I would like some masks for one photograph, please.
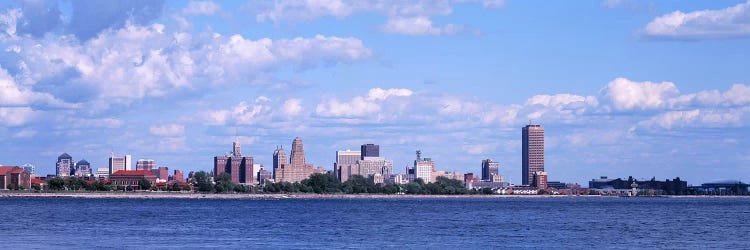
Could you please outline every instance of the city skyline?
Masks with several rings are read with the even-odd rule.
[[[191,171],[212,169],[213,157],[227,151],[227,143],[237,139],[246,153],[270,170],[274,145],[289,145],[289,138],[305,138],[305,161],[331,170],[335,151],[372,143],[379,145],[379,154],[389,158],[397,172],[412,163],[414,150],[427,152],[440,170],[479,173],[482,159],[496,160],[506,181],[520,184],[522,144],[518,129],[529,123],[545,125],[545,170],[553,181],[585,183],[594,176],[630,176],[661,179],[678,177],[697,183],[750,176],[750,90],[750,75],[745,74],[749,31],[750,1],[706,1],[672,2],[633,1],[547,2],[540,4],[521,1],[422,1],[381,4],[375,0],[330,2],[338,5],[318,6],[316,2],[158,1],[128,2],[110,6],[93,6],[85,1],[9,1],[0,3],[0,142],[0,164],[13,166],[32,163],[37,173],[56,173],[55,159],[65,152],[90,163],[91,171],[106,167],[111,153],[155,160],[161,165]]]

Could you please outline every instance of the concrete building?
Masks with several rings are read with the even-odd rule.
[[[370,144],[364,144],[362,145],[361,146],[361,158],[363,161],[365,157],[380,157],[379,146],[380,145]]]
[[[149,170],[153,172],[157,179],[157,182],[165,182],[169,180],[169,171],[168,167],[166,167],[162,166],[151,170]],[[148,170],[142,170],[145,171],[150,171]]]
[[[421,150],[416,150],[417,158],[414,162],[414,166],[413,170],[415,179],[422,179],[425,183],[432,182],[432,172],[435,172],[434,161],[430,158],[421,158]]]
[[[544,128],[540,125],[528,125],[522,128],[522,185],[532,185],[534,178],[534,173],[539,172],[544,172]]]
[[[96,175],[100,180],[105,180],[109,178],[109,168],[97,168]]]
[[[292,143],[292,149],[290,153],[290,159],[289,163],[282,163],[281,160],[283,149],[277,149],[274,153],[274,179],[278,182],[300,182],[305,179],[309,178],[309,176],[315,173],[326,173],[322,167],[314,168],[312,164],[307,164],[305,161],[304,149],[302,140],[297,136]]]
[[[152,185],[156,185],[156,180],[157,178],[152,171],[140,170],[119,170],[111,175],[109,179],[114,185],[126,188],[129,187],[135,190],[139,190],[139,181],[144,178],[149,181]]]
[[[254,161],[253,157],[247,156],[243,156],[241,153],[240,142],[233,142],[233,149],[231,153],[223,156],[218,156],[214,157],[214,177],[218,176],[223,173],[228,173],[231,177],[231,181],[234,183],[250,185],[255,185],[255,171],[253,169]]]
[[[32,178],[36,176],[35,171],[35,165],[28,163],[19,166],[29,173],[32,177]]]
[[[358,160],[353,164],[344,165],[339,168],[339,180],[343,182],[347,181],[351,176],[356,175],[373,178],[374,175],[380,175],[385,182],[385,177],[390,177],[393,173],[393,161],[380,157],[366,157],[362,160]]]
[[[464,174],[459,172],[439,171],[433,171],[431,174],[431,178],[430,182],[436,182],[438,177],[444,177],[452,180],[456,180],[463,181],[464,179]]]
[[[154,160],[150,159],[138,159],[136,165],[136,170],[142,170],[151,171],[155,169],[156,168],[156,164]]]
[[[132,162],[131,164],[132,159],[131,155],[120,156],[116,156],[112,155],[109,159],[109,172],[110,176],[115,172],[122,170],[132,170],[131,165],[132,167]]]
[[[63,153],[58,157],[56,165],[56,176],[62,177],[66,177],[71,176],[71,175],[74,170],[74,164],[73,159],[69,154],[65,153]]]
[[[342,177],[342,168],[346,168],[344,175],[346,178],[350,175],[347,173],[350,166],[355,164],[362,159],[361,155],[361,151],[340,150],[336,152],[336,160],[334,164],[334,168],[333,172],[336,177],[343,182]]]
[[[273,167],[272,165],[273,171],[273,177],[275,180],[277,179],[276,174],[276,170],[282,168],[282,165],[287,164],[287,157],[285,151],[282,146],[276,148],[273,153]]]
[[[31,177],[29,172],[17,166],[0,166],[0,189],[31,189]]]
[[[265,185],[266,183],[270,183],[274,181],[273,177],[273,173],[274,172],[265,170],[265,167],[261,164],[257,164],[259,165],[257,169],[259,169],[258,173],[257,174],[257,180],[260,185]]]
[[[73,173],[74,171],[74,176],[79,177],[90,177],[92,174],[92,169],[90,163],[84,159],[83,159],[76,163]]]
[[[173,174],[172,179],[175,182],[181,183],[186,181],[185,180],[183,172],[180,170],[175,169]]]
[[[547,173],[542,171],[539,171],[534,173],[534,181],[532,186],[536,187],[539,189],[547,189],[548,185],[548,178]]]
[[[494,161],[491,159],[484,159],[486,160],[482,160],[482,175],[481,179],[484,181],[490,181],[490,182],[494,180],[494,176],[498,176],[499,174],[499,162]]]

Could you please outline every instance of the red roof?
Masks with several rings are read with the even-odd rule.
[[[31,183],[34,184],[44,184],[46,183],[45,180],[43,180],[39,178],[33,178],[32,180],[31,178]]]
[[[154,173],[150,171],[146,170],[120,170],[112,174],[115,175],[154,175]]]
[[[17,169],[21,169],[22,172],[24,170],[16,166],[0,166],[0,175],[4,175],[6,174],[15,172]]]

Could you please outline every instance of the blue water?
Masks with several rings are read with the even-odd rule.
[[[458,199],[292,199],[270,200],[150,199],[11,198],[0,198],[0,249],[61,248],[85,249],[98,248],[131,249],[156,248],[380,248],[440,248],[463,249],[514,248],[544,248],[555,247],[585,249],[596,248],[670,248],[713,249],[750,248],[750,199],[712,198],[542,198]]]

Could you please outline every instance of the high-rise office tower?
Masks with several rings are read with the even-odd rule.
[[[218,176],[223,173],[229,173],[231,177],[231,181],[235,183],[241,183],[250,185],[255,184],[255,179],[253,167],[253,157],[243,156],[240,151],[240,142],[233,142],[233,148],[231,153],[223,156],[215,156],[214,159],[214,172],[213,170],[214,177]]]
[[[493,181],[493,176],[495,176],[499,175],[499,163],[494,161],[490,159],[486,159],[482,161],[482,177],[481,177],[483,181]]]
[[[69,154],[65,153],[63,153],[58,157],[56,165],[56,176],[64,177],[71,176],[75,166],[72,158]]]
[[[277,172],[278,169],[279,171],[282,167],[282,165],[287,165],[287,157],[285,151],[282,147],[277,147],[275,151],[274,149],[273,156],[273,179],[278,180],[276,176]]]
[[[371,144],[364,144],[362,145],[361,146],[361,159],[365,160],[363,159],[366,157],[378,157],[380,156],[379,151],[379,145]]]
[[[298,137],[297,137],[293,140],[292,147],[290,154],[290,162],[291,166],[296,167],[304,166],[305,165],[305,161],[304,150],[302,140]]]
[[[528,125],[522,128],[522,185],[533,185],[534,175],[537,172],[544,172],[544,128],[540,125]]]
[[[357,161],[361,159],[361,152],[359,151],[344,150],[336,151],[336,161],[334,164],[334,173],[337,178],[343,182],[349,175],[349,170],[351,166],[357,164]]]
[[[151,171],[156,168],[156,165],[154,160],[150,159],[139,159],[136,164],[136,170],[144,170]]]
[[[434,161],[430,158],[421,158],[421,150],[416,150],[417,158],[414,162],[414,171],[413,169],[415,179],[422,179],[425,183],[432,182],[432,174],[435,170],[434,165]]]
[[[131,155],[120,156],[116,156],[112,155],[109,159],[109,172],[110,176],[114,173],[121,170],[131,170],[131,162],[130,162],[132,158]]]
[[[74,175],[78,177],[87,177],[92,175],[92,169],[90,163],[84,159],[82,159],[76,164],[75,168]]]

